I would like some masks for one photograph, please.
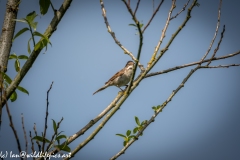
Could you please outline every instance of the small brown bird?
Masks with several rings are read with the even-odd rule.
[[[133,73],[134,62],[132,61],[128,61],[126,65],[123,69],[118,72],[107,81],[103,87],[99,89],[95,92],[94,91],[93,95],[98,92],[103,90],[110,86],[115,86],[121,89],[121,90],[123,90],[119,87],[127,85],[129,82]]]

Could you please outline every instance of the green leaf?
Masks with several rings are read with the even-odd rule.
[[[57,127],[56,123],[52,118],[53,124],[53,128],[55,133],[57,131]]]
[[[20,86],[19,86],[16,88],[20,91],[29,95],[29,92],[24,88]]]
[[[44,138],[45,140],[45,142],[49,143],[51,142],[47,139],[40,136],[36,136],[31,139],[37,140],[43,142]]]
[[[141,23],[139,26],[141,27],[139,28],[142,28],[144,24]]]
[[[31,54],[30,42],[32,38],[31,37],[28,41],[28,53]]]
[[[9,84],[12,82],[11,78],[5,73],[2,72],[3,75],[6,82]]]
[[[135,24],[129,24],[129,26],[132,26],[137,27]]]
[[[37,27],[38,22],[34,22],[29,25],[34,29],[35,32]]]
[[[18,73],[20,70],[20,63],[18,59],[16,59],[15,64],[15,69]]]
[[[57,136],[61,134],[61,133],[65,131],[62,131],[58,133]]]
[[[39,0],[40,10],[41,14],[44,15],[46,14],[49,8],[50,4],[50,0]]]
[[[44,39],[48,41],[47,42],[51,44],[50,40],[48,39],[49,38],[44,35],[36,31],[34,32],[33,33],[34,36],[39,36]]]
[[[26,59],[27,61],[28,57],[29,56],[24,55],[20,55],[19,57],[18,55],[18,59]]]
[[[126,133],[127,137],[128,136],[131,134],[131,130],[128,130]]]
[[[147,120],[143,120],[145,121],[142,121],[141,126],[145,125],[147,122]]]
[[[133,131],[134,135],[137,131],[138,133],[138,127],[135,127]]]
[[[135,120],[137,125],[140,126],[140,122],[138,118],[138,117],[135,116]]]
[[[71,150],[67,145],[57,145],[56,147],[60,149],[61,150],[68,152],[72,151]]]
[[[37,15],[35,11],[34,11],[30,13],[26,16],[27,23],[28,22],[30,24],[32,24],[34,20]]]
[[[151,108],[154,110],[158,109],[154,106]]]
[[[137,137],[134,135],[132,135],[128,137],[129,139],[130,141],[131,139]]]
[[[67,139],[67,136],[65,135],[58,135],[60,136],[56,137],[56,140],[59,140],[64,138]]]
[[[13,21],[21,22],[25,23],[29,23],[24,19],[13,19]]]
[[[48,41],[45,39],[43,39],[43,40],[37,43],[34,48],[35,51],[39,49],[41,49],[45,47],[46,45],[46,51],[47,49],[47,45]],[[50,41],[49,43],[51,44]]]
[[[122,134],[116,134],[116,135],[121,137],[126,138],[126,136]]]
[[[127,142],[128,141],[124,141],[123,144],[123,146],[126,146]]]
[[[18,58],[16,54],[14,53],[10,55],[9,58],[10,59],[17,59]]]
[[[26,27],[24,28],[19,31],[18,32],[15,36],[14,36],[12,41],[13,41],[19,36],[23,33],[29,30],[30,29]]]
[[[17,93],[15,91],[11,94],[10,98],[11,102],[14,102],[17,98]]]

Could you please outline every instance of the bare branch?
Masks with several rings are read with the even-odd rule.
[[[44,47],[39,47],[39,49],[35,50],[34,49],[25,63],[22,68],[18,73],[14,79],[6,90],[6,99],[8,99],[15,90],[27,73],[32,66],[38,56],[43,48]],[[65,13],[70,5],[72,1],[73,0],[64,0],[63,4],[62,5],[53,18],[51,22],[46,30],[44,34],[47,38],[50,38],[53,33],[56,29],[59,23],[63,17]],[[5,103],[5,101],[4,101],[0,107],[3,107]],[[40,39],[38,43],[42,43],[42,39]],[[5,98],[2,99],[5,100]]]
[[[48,114],[49,100],[49,92],[50,92],[52,88],[53,82],[52,82],[49,89],[48,89],[47,93],[47,97],[46,102],[47,100],[46,112],[45,123],[43,137],[42,151],[44,152],[45,142],[46,135],[47,125],[48,116],[49,112]]]
[[[234,66],[240,66],[240,64],[228,64],[230,65],[225,65],[211,66],[206,65],[208,66],[200,66],[200,68],[228,68]]]
[[[183,7],[181,11],[179,12],[174,16],[169,19],[171,20],[175,18],[180,14],[181,14],[182,11],[183,12],[186,8],[188,4],[190,1],[190,0],[187,1],[187,2]]]
[[[25,143],[25,151],[27,154],[28,142],[26,132],[24,125],[24,118],[23,114],[21,114],[22,122],[22,128],[24,133]],[[26,156],[25,159],[27,158]]]
[[[167,47],[166,48],[163,52],[162,50],[162,53],[157,59],[156,61],[156,56],[159,49],[162,43],[164,38],[165,38],[165,36],[169,23],[172,12],[175,7],[175,0],[173,0],[172,3],[171,7],[169,11],[166,23],[164,29],[163,28],[162,33],[159,41],[158,42],[157,47],[156,45],[155,50],[153,54],[149,63],[148,64],[147,68],[148,70],[152,68],[150,67],[153,67],[161,57],[165,51],[166,51]],[[174,36],[172,36],[172,41],[174,38]],[[171,42],[171,38],[170,40],[169,42]],[[186,19],[185,22],[187,22]],[[171,43],[169,43],[170,46]]]
[[[10,123],[10,127],[11,127],[15,137],[17,144],[19,153],[22,151],[19,139],[17,133],[17,132],[15,128],[13,123],[12,118],[8,105],[7,100],[6,102],[6,108],[8,116]],[[3,91],[5,95],[6,97],[6,91]],[[22,160],[23,160],[22,156],[21,159]]]
[[[136,62],[137,60],[132,53],[125,48],[117,39],[114,32],[112,31],[108,22],[106,14],[106,9],[105,11],[103,0],[100,0],[100,3],[102,11],[102,15],[104,19],[106,26],[108,30],[108,31],[114,40],[117,45],[124,51],[124,53],[129,55],[132,59],[133,60]],[[140,64],[140,62],[138,62],[138,67],[143,71],[145,70],[143,66],[143,65]]]
[[[158,11],[159,11],[159,9],[164,1],[165,0],[162,0],[159,4],[155,11],[153,13],[150,19],[144,28],[142,32],[143,34],[146,29],[150,24],[153,19]]]
[[[197,62],[194,62],[178,66],[173,67],[168,69],[157,72],[150,73],[145,76],[144,78],[148,78],[149,77],[158,75],[170,72],[176,70],[187,67],[191,66],[196,65],[207,62],[212,61],[223,59],[232,57],[237,55],[240,54],[240,50],[234,53],[219,57],[216,57],[212,59],[207,59],[202,62],[201,60]]]
[[[135,10],[133,14],[135,16],[138,9],[139,3],[140,5],[140,0],[138,0]],[[127,5],[130,7],[130,4]]]
[[[32,147],[31,145],[32,153],[34,153],[35,152],[34,145],[32,138],[31,131],[29,131],[29,135],[31,140]],[[34,159],[35,159],[35,158],[34,157]]]
[[[154,7],[155,9],[154,4],[154,0],[153,1],[153,14],[154,12]]]
[[[219,5],[218,14],[218,18],[217,23],[216,30],[214,34],[214,36],[207,51],[203,57],[202,57],[201,61],[205,61],[204,60],[210,51],[215,40],[218,33],[218,31],[220,23],[221,12],[221,8],[222,0],[220,0]]]
[[[223,31],[221,32],[221,36],[216,49],[215,49],[213,54],[211,58],[212,60],[214,58],[219,48],[222,41],[225,30],[225,24],[223,27]],[[211,62],[210,60],[207,64],[207,67]]]
[[[39,135],[37,134],[36,123],[34,123],[34,127],[33,127],[35,134],[35,136]],[[36,140],[36,142],[38,146],[39,151],[41,151],[41,146],[38,140]]]

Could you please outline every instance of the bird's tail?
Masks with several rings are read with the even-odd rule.
[[[100,91],[104,90],[105,89],[109,86],[107,85],[104,86],[96,91],[96,92],[93,93],[93,95]]]

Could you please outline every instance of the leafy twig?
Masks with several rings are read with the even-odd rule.
[[[13,93],[24,77],[32,66],[36,59],[40,53],[42,51],[43,47],[39,47],[38,49],[34,49],[20,71],[16,76],[12,82],[6,90],[6,98],[9,99],[10,95]],[[65,13],[70,5],[72,1],[73,0],[64,0],[63,4],[62,5],[55,16],[53,18],[51,22],[46,30],[44,34],[47,38],[50,38],[53,33],[56,29],[56,28],[63,17]],[[1,105],[0,107],[3,107],[5,103],[5,100]],[[40,40],[36,45],[39,43],[42,43],[42,39],[40,39]]]
[[[64,142],[60,145],[66,144],[65,143],[69,144],[79,137],[80,136],[82,135],[90,128],[96,123],[104,116],[114,107],[115,107],[117,103],[122,96],[123,95],[122,92],[119,92],[119,93],[113,101],[109,104],[107,108],[103,110],[100,114],[90,121],[87,125],[82,128],[72,136],[67,139],[69,140]],[[57,149],[56,149],[54,150],[50,153],[50,155],[54,155],[59,152],[58,151]]]
[[[47,147],[46,151],[48,151],[53,142],[54,137],[57,135],[57,131],[60,125],[63,120],[63,116],[61,119],[57,124],[56,129],[53,135],[52,134],[52,138],[48,146]]]
[[[129,147],[142,135],[144,130],[150,125],[150,123],[154,122],[155,118],[161,111],[162,113],[163,108],[168,104],[177,93],[184,85],[194,72],[198,69],[200,68],[196,67],[195,69],[191,70],[187,76],[186,76],[182,82],[177,88],[177,89],[173,91],[166,101],[163,103],[159,109],[155,111],[154,115],[146,122],[142,129],[142,130],[139,131],[135,136],[135,138],[134,138],[123,147],[117,154],[110,158],[110,160],[114,160],[124,153],[127,149]]]

